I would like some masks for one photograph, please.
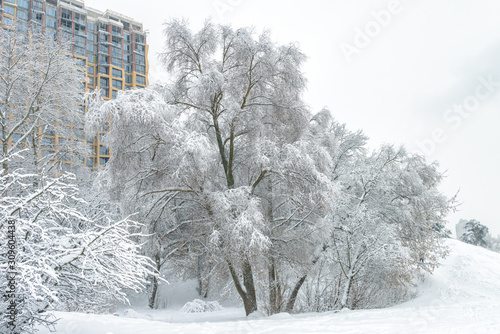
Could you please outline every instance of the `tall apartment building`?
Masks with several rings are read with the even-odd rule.
[[[112,99],[116,98],[118,91],[148,86],[148,46],[146,42],[146,34],[142,24],[131,18],[109,10],[102,12],[92,8],[86,7],[84,1],[78,0],[1,0],[1,23],[3,27],[9,27],[15,20],[19,29],[27,29],[29,25],[38,25],[46,35],[72,40],[72,54],[78,61],[79,66],[87,70],[88,82],[81,88],[89,91],[99,88],[102,90],[104,99]],[[84,138],[83,129],[77,129],[78,136],[92,146],[92,155],[87,157],[81,163],[93,168],[105,165],[110,156],[110,151],[101,144],[102,134],[94,138]],[[50,134],[43,139],[48,143],[57,145],[60,139],[57,134]],[[75,171],[77,166],[68,161],[62,170]],[[86,106],[82,103],[80,110],[82,114],[86,111]]]

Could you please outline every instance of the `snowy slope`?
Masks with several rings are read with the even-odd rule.
[[[204,314],[187,314],[171,310],[152,311],[145,309],[136,311],[135,316],[143,318],[130,318],[134,313],[128,317],[107,315],[90,315],[60,312],[56,315],[61,318],[57,328],[57,333],[87,334],[135,334],[139,333],[156,334],[164,333],[207,334],[225,333],[230,334],[271,333],[275,334],[288,333],[454,333],[500,333],[500,255],[481,248],[468,245],[455,240],[449,240],[450,254],[439,269],[421,285],[421,296],[409,302],[391,308],[374,310],[331,312],[319,314],[312,313],[296,315],[280,314],[269,317],[254,317],[246,318],[242,309],[226,309],[222,311]],[[41,328],[40,333],[49,334],[47,330]]]

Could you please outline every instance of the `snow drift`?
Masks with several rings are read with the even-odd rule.
[[[89,334],[125,334],[140,333],[157,334],[169,332],[190,334],[211,333],[243,334],[260,333],[405,333],[500,333],[500,320],[498,311],[500,307],[500,254],[454,240],[447,240],[446,244],[450,247],[450,255],[442,261],[442,266],[435,271],[434,275],[426,277],[420,287],[420,296],[409,302],[386,309],[332,312],[318,314],[314,313],[291,315],[284,313],[268,317],[245,317],[243,309],[230,309],[200,314],[191,314],[172,309],[155,311],[142,309],[136,311],[150,314],[154,320],[133,319],[108,315],[91,315],[59,312],[55,314],[61,318],[56,328],[58,333]],[[50,333],[42,327],[39,333],[44,334]]]

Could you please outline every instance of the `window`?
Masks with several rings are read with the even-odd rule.
[[[138,53],[143,54],[145,54],[145,46],[143,45],[136,45],[135,47],[135,51]]]
[[[27,12],[22,11],[18,9],[17,12],[17,18],[23,20],[27,21],[29,18],[29,16]]]
[[[92,42],[96,41],[95,40],[95,36],[94,38],[95,35],[92,33],[90,31],[87,35],[87,39]]]
[[[146,81],[145,77],[138,75],[137,74],[136,79],[137,84],[146,85]]]
[[[124,32],[123,37],[125,41],[125,42],[130,43],[130,35],[129,33],[125,33]]]
[[[99,53],[108,54],[109,54],[109,50],[108,46],[100,45],[99,46]]]
[[[66,172],[70,172],[71,170],[71,165],[67,163],[61,163],[61,171]]]
[[[130,44],[124,44],[123,47],[126,52],[130,52],[131,49]]]
[[[81,35],[85,36],[86,34],[85,25],[80,25],[82,24],[75,23],[75,33]]]
[[[108,43],[109,41],[109,36],[105,34],[101,33],[99,35],[99,42],[104,43]]]
[[[11,18],[4,16],[2,20],[2,25],[7,26],[11,26],[13,22]],[[6,5],[5,7],[7,7]]]
[[[94,31],[94,23],[92,22],[87,22],[87,27],[88,31]]]
[[[33,13],[32,20],[38,23],[42,23],[43,21],[43,13]]]
[[[17,28],[19,31],[23,32],[27,32],[28,30],[28,22],[24,21],[18,21]],[[19,14],[19,11],[18,12]]]
[[[8,3],[15,4],[15,1],[13,0],[5,0],[4,2]]]
[[[114,36],[112,36],[112,44],[117,46],[120,47],[121,47],[122,43],[121,38]]]
[[[56,40],[56,32],[51,30],[47,30],[46,29],[45,34],[47,37],[51,37],[54,40]]]
[[[76,58],[76,62],[77,66],[81,67],[82,68],[86,68],[86,59],[84,58]]]
[[[46,20],[46,26],[50,28],[56,29],[57,27],[57,21],[53,19],[47,17]]]
[[[99,66],[99,73],[102,74],[108,75],[109,74],[108,67],[104,66]]]
[[[112,90],[112,99],[116,99],[118,95],[118,91],[114,90]]]
[[[74,38],[75,45],[76,44],[80,46],[85,46],[86,40],[86,38],[84,37],[75,35]]]
[[[42,139],[42,145],[47,146],[51,146],[55,144],[55,138],[47,137],[44,136]]]
[[[112,26],[112,33],[115,35],[121,36],[122,30],[120,27]]]
[[[84,48],[77,46],[75,46],[74,49],[74,54],[79,56],[83,56],[84,57],[86,55],[85,50]]]
[[[28,1],[24,0],[18,0],[17,4],[19,8],[28,9],[30,8],[29,3]]]
[[[132,69],[131,71],[132,68],[131,65],[126,64],[124,67],[125,72],[127,73],[131,73]]]
[[[93,64],[97,64],[97,57],[92,55],[88,55],[88,62]]]
[[[73,14],[70,10],[63,8],[62,9],[61,14],[61,18],[64,19],[72,20],[73,16]]]
[[[140,64],[145,65],[145,57],[141,55],[135,55],[135,62],[136,64]]]
[[[112,71],[112,76],[115,77],[122,78],[122,71],[119,69],[113,68]]]
[[[112,65],[116,66],[117,67],[122,67],[122,60],[123,59],[119,58],[112,57]]]
[[[14,16],[15,12],[15,11],[14,7],[8,6],[9,5],[4,5],[4,13],[9,15]]]
[[[88,78],[89,80],[89,84],[88,82],[89,86],[94,86],[94,77],[90,77]]]
[[[117,57],[121,58],[122,56],[122,51],[121,49],[114,46],[112,48],[112,55],[113,57]]]
[[[100,81],[100,87],[103,88],[108,87],[108,84],[109,82],[107,78],[102,78],[101,76]]]
[[[43,12],[43,3],[40,1],[34,0],[33,3],[33,8],[34,10]]]
[[[137,35],[136,33],[135,39],[135,43],[145,44],[145,37],[142,35]]]
[[[145,74],[145,66],[141,65],[136,65],[135,68],[136,72],[140,73],[141,74]]]
[[[131,56],[128,54],[124,54],[123,58],[125,62],[130,63],[131,61]]]
[[[109,149],[107,147],[100,145],[99,152],[100,155],[109,155]]]
[[[14,143],[20,140],[18,139],[21,139],[22,135],[17,133],[14,133],[11,138],[12,142],[14,142]]]
[[[75,21],[79,23],[84,25],[86,21],[86,16],[82,14],[78,13],[75,12]],[[83,29],[84,30],[85,30],[84,26]]]
[[[65,30],[72,31],[72,22],[68,20],[65,19],[61,19],[61,28]]]
[[[94,73],[94,67],[92,66],[88,66],[87,69],[87,73],[91,75],[95,74]]]
[[[110,158],[101,158],[103,157],[99,158],[99,165],[104,166],[105,166],[109,159]]]
[[[105,64],[105,65],[109,64],[109,58],[108,56],[104,56],[100,55],[99,58],[99,64]]]
[[[125,77],[125,81],[127,84],[131,84],[132,82],[132,76],[130,75],[126,75]]]
[[[90,53],[94,53],[94,44],[88,43],[86,47],[87,48],[87,52]]]
[[[76,138],[80,139],[84,139],[84,130],[81,128],[74,128],[74,134]]]
[[[94,159],[91,157],[87,157],[86,160],[86,166],[89,167],[93,167],[94,163]]]
[[[122,88],[122,81],[120,80],[113,79],[112,81],[112,85],[113,87],[121,90]]]
[[[53,17],[57,17],[57,10],[51,7],[47,7],[46,10],[47,17],[48,16]],[[21,1],[25,1],[23,0],[18,0]]]
[[[79,104],[78,107],[79,114],[84,115],[85,113],[85,105],[81,104]],[[74,128],[76,134],[76,130],[79,128]]]

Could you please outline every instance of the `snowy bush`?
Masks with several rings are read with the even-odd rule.
[[[189,313],[201,313],[219,311],[223,309],[223,307],[216,301],[212,301],[206,302],[199,299],[196,299],[192,301],[185,304],[181,309],[182,312]]]

